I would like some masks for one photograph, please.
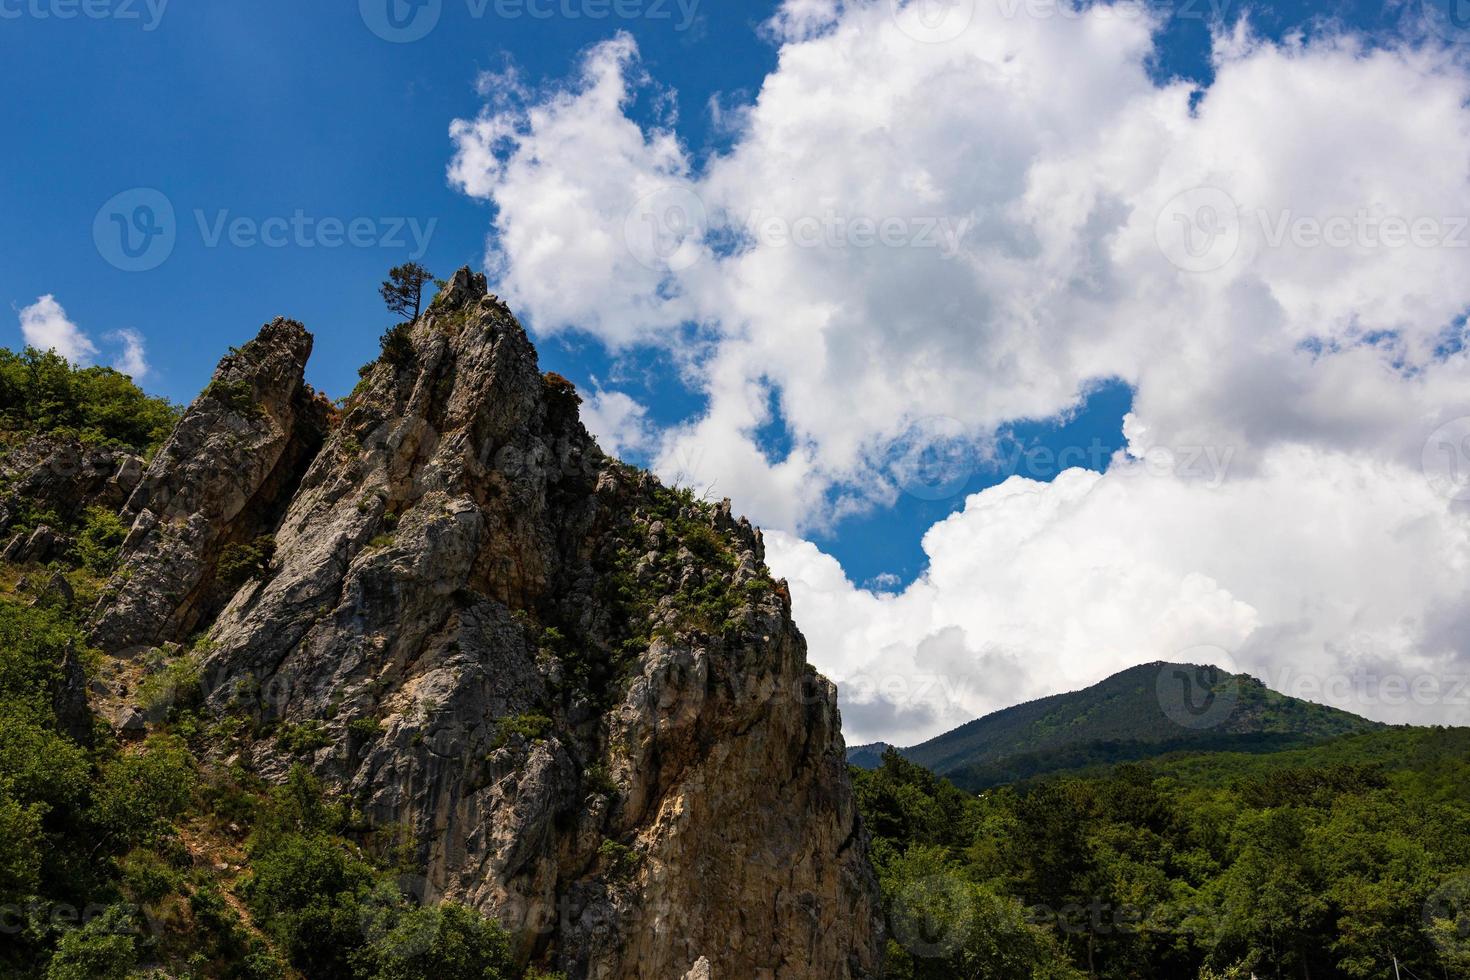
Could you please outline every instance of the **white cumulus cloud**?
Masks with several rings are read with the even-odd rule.
[[[1049,485],[1012,481],[977,495],[924,540],[932,564],[922,580],[896,595],[855,589],[834,562],[794,536],[773,534],[772,562],[788,576],[817,663],[843,683],[850,735],[900,741],[933,733],[987,708],[1094,680],[1114,669],[1213,642],[1278,681],[1287,667],[1321,678],[1396,666],[1441,677],[1470,672],[1470,650],[1455,629],[1465,564],[1463,508],[1427,483],[1420,463],[1435,428],[1470,414],[1470,358],[1463,350],[1463,313],[1470,304],[1470,78],[1457,51],[1429,41],[1371,45],[1346,33],[1270,44],[1241,26],[1216,40],[1214,81],[1205,89],[1149,77],[1156,25],[1133,3],[1033,17],[1028,6],[981,0],[964,30],[937,36],[889,3],[790,0],[769,27],[780,57],[751,104],[720,109],[734,129],[730,146],[697,166],[660,91],[625,34],[589,50],[576,76],[554,89],[490,91],[482,114],[454,124],[453,182],[495,206],[489,267],[536,332],[585,331],[616,349],[640,343],[668,347],[709,403],[703,414],[662,432],[656,467],[688,484],[715,486],[762,523],[797,534],[894,499],[893,446],[913,431],[959,432],[982,446],[1006,423],[1068,413],[1100,379],[1120,378],[1135,388],[1125,453],[1102,476],[1073,470]],[[945,680],[943,703],[859,687],[878,668]],[[1319,696],[1382,718],[1413,714],[1379,696],[1340,689]],[[790,433],[791,452],[773,460],[759,443],[775,402]],[[1414,716],[1466,721],[1467,708],[1442,697]],[[1141,467],[1161,454],[1210,466]]]
[[[38,298],[36,302],[19,310],[19,324],[26,345],[42,351],[53,350],[74,365],[85,366],[94,363],[99,355],[99,349],[90,336],[71,320],[54,295],[48,294]],[[137,330],[121,329],[107,334],[105,339],[115,348],[110,363],[113,368],[137,381],[149,374],[144,338]]]
[[[86,334],[74,324],[52,294],[40,296],[35,303],[19,310],[20,327],[26,344],[42,351],[52,350],[74,364],[87,364],[97,355],[97,348]]]

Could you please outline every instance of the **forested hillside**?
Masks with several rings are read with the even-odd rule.
[[[1342,737],[1317,747],[1268,755],[1203,753],[1119,766],[1092,777],[1050,777],[970,795],[890,750],[877,769],[856,775],[860,805],[871,829],[891,929],[890,976],[923,980],[1016,977],[1093,977],[1120,980],[1238,977],[1392,978],[1395,958],[1407,977],[1462,978],[1470,969],[1470,729],[1399,729]]]
[[[1123,670],[1084,690],[1059,694],[999,710],[913,747],[899,750],[903,756],[974,792],[1046,773],[1149,759],[1182,750],[1250,752],[1272,752],[1311,745],[1326,738],[1381,727],[1376,723],[1344,711],[1277,693],[1249,675],[1228,673],[1205,665],[1150,663]],[[886,745],[853,747],[848,756],[852,763],[869,769],[876,765]]]

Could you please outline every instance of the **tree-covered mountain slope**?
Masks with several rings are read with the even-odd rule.
[[[968,789],[977,790],[1039,774],[1149,758],[1186,749],[1266,752],[1307,745],[1334,736],[1377,729],[1379,724],[1343,711],[1274,692],[1250,675],[1236,675],[1208,666],[1156,662],[1127,669],[1083,690],[1035,700],[992,713],[921,744],[900,750],[904,756]],[[849,752],[849,762],[870,769],[881,756],[882,746],[857,746]]]

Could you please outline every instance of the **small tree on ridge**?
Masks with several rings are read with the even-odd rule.
[[[380,288],[380,294],[389,310],[410,321],[417,320],[421,309],[422,292],[425,284],[433,280],[433,274],[426,268],[414,261],[390,269],[389,275]]]

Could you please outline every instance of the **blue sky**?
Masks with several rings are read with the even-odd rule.
[[[476,79],[514,66],[534,105],[550,83],[567,84],[588,49],[626,31],[637,49],[637,70],[653,81],[625,111],[640,128],[674,121],[692,179],[740,143],[739,124],[717,124],[709,106],[747,107],[777,69],[783,39],[763,26],[777,10],[776,2],[716,3],[709,0],[437,0],[418,12],[404,0],[304,4],[272,0],[194,4],[104,0],[0,0],[0,47],[11,94],[0,110],[13,149],[0,158],[0,296],[13,309],[0,343],[21,344],[20,312],[49,294],[108,361],[120,330],[137,331],[146,343],[146,389],[184,402],[201,388],[221,353],[277,314],[301,319],[318,338],[308,380],[334,397],[349,391],[389,321],[375,290],[388,266],[416,257],[442,276],[460,265],[484,266],[487,235],[499,228],[491,202],[450,185],[445,172],[456,150],[448,126],[487,111]],[[923,535],[966,507],[968,498],[1016,473],[1047,482],[1057,475],[1056,452],[1087,448],[1068,463],[1101,472],[1125,443],[1124,414],[1138,409],[1138,372],[1103,357],[1073,385],[1000,367],[997,387],[1018,387],[1005,404],[1043,407],[1006,410],[965,437],[998,437],[989,457],[967,447],[960,476],[938,491],[900,492],[854,515],[792,528],[839,564],[852,583],[890,592],[910,587],[926,573]],[[1197,85],[1196,103],[1215,81],[1209,55],[1215,11],[1231,23],[1245,14],[1259,42],[1326,46],[1346,34],[1367,45],[1396,45],[1422,12],[1419,4],[1333,3],[1254,5],[1203,1],[1151,5],[1160,18],[1144,67],[1160,89],[1181,78]],[[608,346],[609,330],[538,330],[543,366],[572,378],[586,392],[615,388],[642,406],[654,430],[677,427],[709,409],[711,393],[680,370],[678,345]],[[147,203],[167,256],[136,271],[108,240],[111,213],[137,215]],[[769,464],[777,466],[794,447],[777,391],[753,438]],[[423,38],[405,41],[388,20],[390,2],[408,28],[433,26]],[[1245,433],[1255,401],[1247,395],[1225,413]],[[978,172],[1005,154],[979,143],[971,148]],[[285,235],[279,248],[251,237],[258,231]],[[656,463],[654,448],[630,451],[636,462]],[[538,310],[529,303],[518,311],[536,328]],[[1089,302],[1110,288],[1101,275]],[[358,243],[337,242],[352,226]],[[243,238],[228,229],[245,218]]]
[[[202,387],[220,354],[276,314],[302,319],[318,338],[308,379],[334,396],[351,389],[357,366],[375,355],[376,334],[388,323],[373,289],[386,267],[417,254],[436,272],[483,263],[487,209],[447,186],[448,122],[476,110],[475,77],[513,62],[528,80],[564,77],[584,48],[622,29],[636,36],[647,70],[677,94],[680,134],[696,155],[722,147],[705,107],[711,98],[747,102],[775,63],[776,46],[761,33],[776,4],[673,0],[635,4],[635,17],[596,16],[596,5],[445,2],[432,32],[412,43],[391,43],[377,36],[354,4],[301,4],[276,0],[211,4],[103,2],[94,17],[51,0],[11,0],[0,33],[13,92],[0,111],[16,148],[0,161],[0,194],[10,233],[0,240],[0,297],[17,310],[50,293],[90,336],[131,328],[147,338],[148,390],[185,402]],[[854,520],[821,538],[861,582],[886,573],[910,580],[923,565],[918,535],[963,498],[957,494],[939,501],[906,495],[889,511]],[[93,220],[105,201],[136,188],[158,189],[175,208],[176,244],[163,264],[145,271],[119,271],[100,254],[93,240]],[[623,352],[640,369],[621,372],[658,422],[678,422],[702,403],[656,358]],[[1174,21],[1156,71],[1199,78],[1208,74],[1205,4]],[[542,361],[583,385],[614,373],[609,353],[595,341],[572,337],[542,345]],[[227,234],[230,220],[296,219],[306,219],[282,248]],[[1117,395],[1090,402],[1077,422],[1116,448],[1121,411]],[[373,221],[370,248],[319,240],[318,221]],[[1032,425],[1025,437],[1044,445],[1051,429]],[[976,490],[997,474],[982,469],[965,487]],[[14,319],[0,342],[21,343]],[[1301,20],[1301,10],[1282,17],[1278,29]]]

